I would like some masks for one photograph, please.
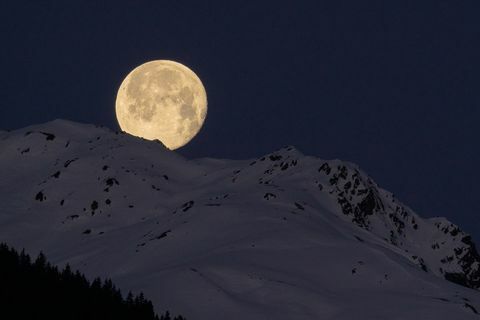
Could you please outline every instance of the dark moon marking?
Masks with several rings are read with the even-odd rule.
[[[196,114],[194,108],[190,105],[186,104],[182,104],[180,108],[180,115],[181,115],[183,119],[187,119],[192,120],[195,116]]]

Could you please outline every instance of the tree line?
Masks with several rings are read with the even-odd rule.
[[[110,279],[103,280],[96,278],[91,282],[81,273],[77,270],[75,271],[68,265],[62,270],[49,263],[42,252],[34,261],[23,249],[20,253],[6,244],[1,242],[0,247],[0,318],[8,317],[15,319],[88,320],[186,320],[181,316],[171,317],[168,311],[159,316],[155,313],[152,302],[146,299],[142,293],[135,296],[130,292],[124,297],[121,292]]]

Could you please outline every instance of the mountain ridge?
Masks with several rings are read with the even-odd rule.
[[[446,314],[469,318],[479,306],[478,292],[451,284],[443,279],[476,289],[480,286],[479,255],[469,235],[444,218],[423,219],[389,192],[381,188],[355,164],[338,160],[324,160],[304,155],[291,145],[252,160],[204,159],[189,160],[167,149],[160,143],[137,138],[102,127],[61,120],[0,134],[0,193],[4,209],[0,214],[0,240],[32,250],[43,250],[58,263],[69,263],[90,275],[104,273],[129,290],[143,290],[155,302],[170,303],[174,311],[190,317],[204,318],[216,315],[214,306],[231,319],[239,312],[252,318],[347,319],[346,309],[366,317],[391,315],[388,309],[396,308],[392,297],[406,295],[405,301],[416,303],[427,319],[433,304]],[[362,300],[360,292],[370,292],[388,308],[372,306],[373,301]],[[354,297],[362,301],[351,306],[336,302],[332,297],[347,301]],[[439,294],[439,287],[444,296],[432,302],[426,296]],[[413,316],[408,310],[398,310],[406,319]],[[165,289],[154,286],[151,282],[164,283]],[[177,297],[168,296],[169,289],[177,292]],[[365,311],[362,304],[371,306],[373,310]],[[413,288],[420,293],[407,295]],[[324,276],[330,272],[335,281]]]

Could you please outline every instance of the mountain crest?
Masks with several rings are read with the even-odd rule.
[[[235,320],[248,313],[250,319],[263,319],[279,308],[277,319],[295,319],[298,311],[308,309],[312,319],[333,318],[348,308],[351,315],[373,310],[369,318],[389,318],[377,305],[395,308],[399,296],[411,307],[400,311],[400,318],[418,317],[418,310],[441,310],[442,316],[469,318],[480,306],[478,292],[458,286],[452,282],[474,289],[480,289],[480,257],[470,236],[444,218],[424,219],[381,187],[356,165],[339,160],[325,160],[305,155],[290,145],[253,160],[186,159],[158,143],[141,139],[100,127],[61,120],[0,134],[0,202],[0,241],[35,253],[42,250],[57,264],[67,263],[89,275],[110,277],[126,290],[142,290],[153,300],[172,307],[173,312],[183,313],[189,318],[215,318],[220,312]],[[363,292],[367,291],[376,297],[365,300]]]

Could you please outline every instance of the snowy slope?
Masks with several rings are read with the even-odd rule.
[[[43,250],[51,261],[60,264],[69,263],[90,276],[109,276],[124,290],[144,291],[160,310],[167,309],[195,319],[478,319],[480,310],[480,258],[469,236],[443,218],[423,219],[378,185],[355,165],[338,160],[327,161],[303,155],[291,146],[253,160],[240,161],[209,159],[188,160],[166,149],[161,143],[142,140],[103,128],[60,120],[11,132],[0,132],[0,240],[33,253]]]

